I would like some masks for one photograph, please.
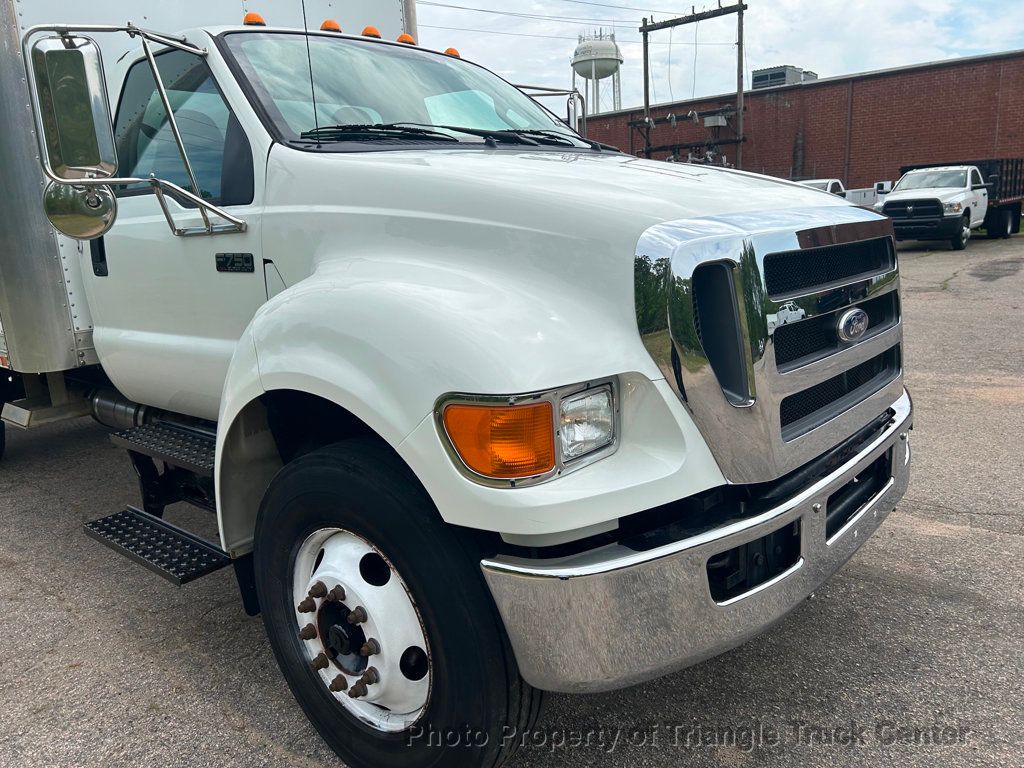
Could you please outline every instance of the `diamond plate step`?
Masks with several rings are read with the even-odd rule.
[[[111,441],[118,446],[191,471],[200,476],[212,477],[214,472],[215,456],[215,437],[202,432],[162,422],[155,422],[135,428],[118,432],[111,435]]]
[[[218,547],[186,531],[138,509],[129,506],[126,510],[85,524],[84,531],[89,536],[180,586],[231,564],[231,559]]]

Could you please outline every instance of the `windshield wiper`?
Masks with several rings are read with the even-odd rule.
[[[406,122],[392,124],[397,126],[408,127],[425,130],[438,129],[463,133],[484,138],[489,143],[495,144],[500,141],[506,143],[538,146],[539,142],[511,130],[483,129],[467,127]]]
[[[300,139],[308,142],[331,141],[341,141],[357,139],[369,140],[413,137],[417,138],[458,143],[458,139],[448,134],[425,127],[419,127],[392,123],[390,124],[350,124],[322,126],[312,130],[305,131],[300,134]]]
[[[567,134],[552,130],[540,129],[513,129],[508,132],[518,135],[532,137],[543,143],[557,143],[558,145],[571,146],[576,147],[576,140],[591,144],[584,139],[575,137]]]
[[[556,130],[540,129],[516,129],[511,132],[519,134],[530,136],[547,138],[560,144],[576,146],[573,142],[577,141],[586,144],[592,149],[599,152],[605,150],[618,151],[618,148],[613,146],[589,139],[582,136],[566,134]]]

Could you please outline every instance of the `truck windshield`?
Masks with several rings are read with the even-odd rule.
[[[912,171],[904,175],[897,184],[893,191],[897,191],[930,188],[965,188],[967,180],[967,170],[930,170],[928,171]]]
[[[430,143],[437,133],[423,128],[445,127],[437,146],[449,146],[442,140],[451,136],[465,142],[482,143],[490,131],[508,139],[513,134],[526,138],[511,143],[590,147],[588,143],[513,86],[483,68],[458,59],[407,46],[388,45],[372,41],[313,34],[309,36],[309,61],[304,34],[283,32],[231,33],[224,37],[229,52],[247,80],[259,106],[283,141],[310,143],[311,138],[331,144],[359,141]],[[354,130],[372,126],[389,126],[390,130]],[[316,90],[316,114],[314,119],[312,91]],[[473,133],[458,133],[457,127],[469,128]],[[401,130],[416,125],[420,132]]]

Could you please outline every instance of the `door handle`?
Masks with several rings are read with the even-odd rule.
[[[102,237],[90,241],[90,254],[94,275],[98,277],[105,277],[109,275],[106,257],[104,238]]]

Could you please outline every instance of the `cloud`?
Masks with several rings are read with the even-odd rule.
[[[751,70],[785,63],[810,69],[825,77],[1024,47],[1024,14],[1008,12],[1008,4],[999,0],[977,0],[972,5],[943,0],[749,0],[745,16],[746,58],[745,67],[748,88]],[[434,48],[454,45],[467,57],[490,68],[517,84],[568,87],[572,81],[570,63],[577,35],[612,22],[626,62],[622,71],[623,107],[642,104],[642,48],[637,27],[645,13],[556,0],[511,3],[504,0],[438,0],[446,3],[489,10],[588,19],[593,22],[541,20],[473,12],[421,3],[418,10],[421,43]],[[736,86],[735,15],[704,22],[652,35],[652,91],[655,102],[730,92]],[[644,7],[646,0],[600,0],[609,5]],[[672,10],[672,0],[654,0],[656,10]],[[486,33],[434,28],[439,26],[486,30]],[[679,13],[687,13],[691,1],[680,5]],[[665,13],[653,13],[657,21],[671,17]]]

